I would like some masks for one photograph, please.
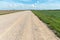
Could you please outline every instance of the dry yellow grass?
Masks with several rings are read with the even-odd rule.
[[[20,11],[23,11],[21,10],[0,10],[0,15],[12,13]]]

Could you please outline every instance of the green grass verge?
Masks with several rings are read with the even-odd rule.
[[[32,11],[37,17],[38,15],[38,18],[47,24],[50,29],[52,29],[53,32],[59,37],[60,37],[60,10],[34,10]]]

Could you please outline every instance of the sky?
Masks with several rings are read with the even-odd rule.
[[[34,10],[32,9],[37,10],[51,10],[49,9],[53,10],[56,9],[60,9],[60,0],[0,0],[0,10],[24,10],[28,9],[29,10]]]

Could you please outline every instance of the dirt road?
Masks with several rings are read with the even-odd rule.
[[[40,20],[30,11],[24,11],[22,12],[18,12],[10,14],[5,15],[1,15],[0,18],[0,40],[60,40],[60,39],[58,39],[54,33]]]

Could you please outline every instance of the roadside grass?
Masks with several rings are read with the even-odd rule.
[[[32,10],[33,13],[41,20],[46,23],[51,30],[59,37],[60,37],[60,10]]]
[[[0,10],[0,15],[3,15],[12,13],[20,11],[23,11],[21,10]]]

